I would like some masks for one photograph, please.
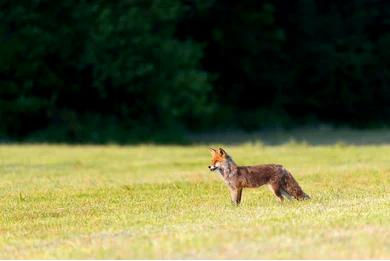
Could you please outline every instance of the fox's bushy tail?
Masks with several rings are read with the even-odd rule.
[[[300,200],[306,200],[310,199],[310,196],[305,193],[301,188],[297,182],[293,177],[291,173],[287,171],[286,175],[285,176],[285,181],[283,185],[283,189],[290,195],[294,197],[295,199]]]

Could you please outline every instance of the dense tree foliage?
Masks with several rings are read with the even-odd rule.
[[[230,127],[253,129],[263,127],[285,126],[322,121],[365,126],[390,123],[390,4],[385,0],[357,0],[335,1],[315,0],[283,1],[254,1],[185,0],[83,1],[67,0],[59,1],[37,0],[23,1],[0,0],[0,135],[11,138],[40,137],[47,139],[87,140],[97,141],[134,135],[139,138],[146,138],[156,132],[186,128],[191,130]]]
[[[197,11],[191,19],[187,19],[185,26],[196,41],[207,43],[205,50],[204,69],[219,76],[214,83],[218,104],[228,108],[235,112],[236,119],[242,126],[250,128],[272,125],[288,124],[292,122],[319,121],[326,121],[364,126],[368,124],[382,122],[390,120],[390,69],[389,65],[390,43],[390,2],[361,0],[335,1],[310,0],[290,1],[248,1],[216,1],[205,11]]]

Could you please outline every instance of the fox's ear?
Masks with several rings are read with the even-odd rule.
[[[211,148],[209,148],[210,153],[214,156],[217,151],[215,149]]]
[[[219,147],[219,152],[220,156],[225,157],[226,155],[226,153],[224,149],[220,148]]]

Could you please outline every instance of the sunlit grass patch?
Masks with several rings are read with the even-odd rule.
[[[259,163],[281,163],[292,172],[305,191],[313,198],[309,202],[287,201],[281,205],[266,187],[244,190],[242,205],[234,208],[230,203],[228,191],[216,173],[211,173],[206,169],[210,159],[207,145],[181,146],[158,146],[150,145],[128,146],[0,145],[0,258],[390,258],[390,159],[390,146],[385,144],[378,146],[356,146],[345,144],[315,146],[300,142],[290,142],[276,146],[269,146],[259,143],[224,146],[238,164],[247,165]]]

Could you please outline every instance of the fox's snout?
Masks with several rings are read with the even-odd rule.
[[[215,166],[208,166],[208,167],[210,171],[214,171],[218,168]]]

